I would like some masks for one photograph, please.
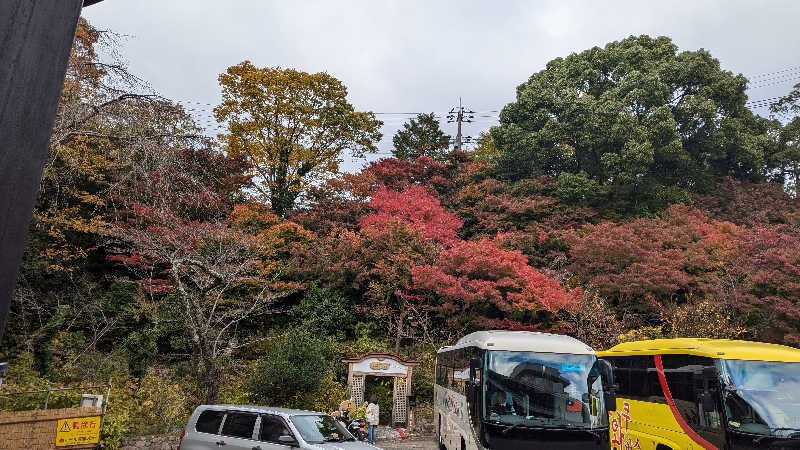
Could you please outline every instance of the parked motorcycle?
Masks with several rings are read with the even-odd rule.
[[[347,430],[359,441],[366,441],[368,436],[366,420],[363,418],[349,419],[348,410],[342,410],[340,416],[336,418],[344,424]]]
[[[366,441],[368,437],[367,426],[366,420],[363,418],[358,418],[352,420],[348,426],[348,430],[357,440],[362,441]]]

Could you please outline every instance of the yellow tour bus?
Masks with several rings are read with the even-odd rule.
[[[611,449],[650,449],[659,450],[700,449],[740,450],[747,449],[800,449],[800,350],[782,345],[730,340],[685,338],[652,340],[624,343],[597,354],[612,365],[616,386],[616,411],[608,411]]]

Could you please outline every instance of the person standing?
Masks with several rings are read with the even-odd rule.
[[[377,403],[377,398],[375,394],[370,396],[370,401],[366,410],[366,418],[368,425],[368,442],[371,444],[375,444],[376,438],[376,429],[379,422],[379,407]]]

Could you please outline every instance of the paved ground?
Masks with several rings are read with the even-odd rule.
[[[429,437],[427,438],[410,438],[403,440],[379,440],[376,442],[376,446],[382,449],[389,450],[438,450],[438,446],[434,437]]]

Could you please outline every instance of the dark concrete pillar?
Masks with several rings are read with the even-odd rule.
[[[0,0],[0,339],[3,332],[16,280],[46,155],[71,48],[82,4],[82,0]]]

